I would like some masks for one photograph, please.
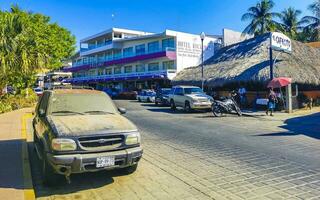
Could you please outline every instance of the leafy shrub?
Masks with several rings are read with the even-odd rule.
[[[21,94],[16,95],[12,95],[8,94],[1,97],[0,100],[0,113],[8,112],[14,110],[27,107],[31,107],[34,106],[37,101],[38,97],[37,96],[32,90],[33,89],[26,89],[28,90],[24,90]]]

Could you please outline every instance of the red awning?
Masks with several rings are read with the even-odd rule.
[[[270,88],[279,88],[284,87],[290,84],[291,84],[292,80],[291,78],[281,77],[277,78],[275,78],[269,82],[267,87]]]

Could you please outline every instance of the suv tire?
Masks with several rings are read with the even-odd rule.
[[[122,173],[126,174],[126,175],[134,173],[136,171],[138,164],[134,164],[134,165],[127,167],[126,167],[122,169],[120,169]]]
[[[138,99],[138,102],[141,102],[140,96]]]
[[[42,175],[43,181],[45,185],[50,186],[58,185],[59,181],[61,181],[62,177],[61,175],[55,173],[53,168],[52,167],[45,158],[46,157],[42,156]]]
[[[190,102],[188,101],[185,102],[184,110],[187,112],[191,112],[192,110],[190,104]]]
[[[170,106],[171,110],[175,111],[176,109],[176,107],[174,102],[171,98],[170,102]]]

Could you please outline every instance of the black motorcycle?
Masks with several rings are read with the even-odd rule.
[[[232,92],[229,98],[227,98],[219,100],[214,100],[213,104],[212,105],[212,111],[215,117],[219,117],[223,115],[225,113],[232,113],[234,112],[238,114],[238,116],[242,116],[242,114],[241,110],[238,105],[234,98],[237,94],[236,92]]]

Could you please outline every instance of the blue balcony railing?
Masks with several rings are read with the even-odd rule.
[[[139,52],[138,54],[134,53],[126,56],[125,55],[117,54],[113,55],[113,57],[109,57],[94,59],[90,61],[84,62],[82,61],[75,63],[72,64],[72,67],[75,67],[83,65],[93,64],[97,64],[102,63],[108,61],[116,60],[126,58],[138,56],[143,55],[154,53],[168,51],[176,51],[176,49],[171,47],[167,47],[163,49],[158,49],[157,51],[147,52],[143,52],[145,53]]]

